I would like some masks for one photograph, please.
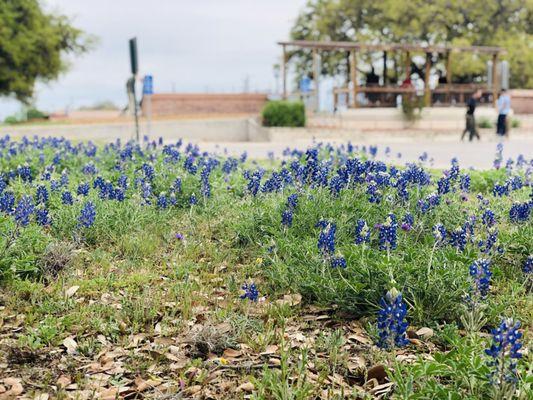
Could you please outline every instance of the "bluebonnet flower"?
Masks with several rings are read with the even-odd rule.
[[[514,223],[526,222],[529,218],[531,213],[531,209],[533,204],[532,202],[521,203],[515,202],[511,207],[509,213],[510,220]]]
[[[143,163],[141,167],[142,170],[146,179],[150,180],[149,181],[153,180],[155,173],[154,167],[150,164],[146,163]]]
[[[195,160],[195,159],[192,155],[189,155],[186,159],[184,163],[184,168],[191,174],[196,174],[198,167],[194,164]]]
[[[381,308],[378,313],[377,326],[379,333],[379,339],[377,344],[380,348],[387,349],[398,347],[403,347],[409,343],[406,334],[408,324],[405,320],[407,313],[406,305],[403,301],[402,295],[397,290],[393,288],[386,293],[385,297],[381,298],[380,303]]]
[[[439,195],[442,195],[447,193],[450,192],[451,188],[451,184],[450,179],[449,177],[442,177],[437,183],[438,191],[437,191]]]
[[[48,210],[43,207],[41,208],[36,209],[35,214],[35,218],[37,223],[42,226],[47,226],[51,224],[51,219],[50,219]]]
[[[30,218],[34,211],[34,205],[30,196],[22,196],[17,205],[14,212],[14,217],[18,225],[22,226],[26,226],[30,223]]]
[[[37,187],[36,196],[36,203],[39,204],[45,204],[47,203],[49,198],[49,194],[47,189],[44,185],[40,185]]]
[[[289,195],[287,199],[287,206],[288,208],[293,210],[296,209],[296,208],[298,204],[298,196],[295,192],[294,194]]]
[[[469,192],[470,191],[471,181],[470,175],[466,174],[462,174],[460,177],[460,182],[459,184],[461,191],[465,192]]]
[[[282,219],[281,221],[282,225],[289,227],[291,227],[293,222],[293,212],[291,209],[287,209],[282,212]]]
[[[489,227],[493,226],[496,222],[495,215],[493,211],[489,209],[486,209],[483,213],[481,218],[484,225],[488,226]]]
[[[91,227],[94,224],[96,216],[96,208],[93,202],[89,201],[88,201],[82,207],[80,215],[78,219],[79,226],[87,228]]]
[[[328,257],[332,256],[335,251],[335,240],[336,226],[334,223],[323,220],[320,220],[316,226],[322,228],[319,237],[317,245],[319,251],[323,256]]]
[[[157,199],[157,203],[156,204],[158,208],[164,209],[168,208],[169,203],[166,195],[163,191],[162,193],[160,193]]]
[[[526,259],[523,266],[523,272],[527,274],[529,274],[533,272],[533,255],[529,255]]]
[[[62,194],[61,199],[62,197],[62,204],[67,205],[72,205],[73,203],[73,197],[70,191],[64,191]]]
[[[60,181],[61,185],[63,186],[67,186],[69,183],[69,179],[68,172],[65,170],[63,170],[61,174]]]
[[[255,197],[257,194],[260,188],[261,184],[261,180],[263,176],[264,172],[263,170],[257,170],[252,173],[251,175],[249,171],[244,171],[243,175],[248,181],[247,188],[250,193]]]
[[[182,240],[184,239],[184,235],[181,233],[177,233],[176,232],[175,237],[178,240]]]
[[[331,267],[334,268],[346,268],[347,265],[346,260],[343,256],[336,256],[331,259]]]
[[[17,168],[17,173],[23,181],[27,182],[32,180],[32,172],[30,167],[28,163],[24,163],[26,164],[20,165]]]
[[[86,175],[94,175],[98,172],[96,167],[94,163],[91,161],[84,165],[83,169],[82,167],[82,172]]]
[[[355,233],[355,244],[369,243],[370,241],[370,230],[365,220],[363,219],[359,219],[356,224]]]
[[[8,191],[5,191],[1,194],[0,199],[0,211],[1,211],[8,214],[12,213],[15,203],[15,197],[13,193]]]
[[[522,357],[520,350],[522,346],[520,341],[522,334],[519,330],[521,325],[519,321],[514,321],[512,318],[502,319],[500,326],[492,330],[492,344],[485,352],[491,359],[489,366],[491,369],[490,377],[493,383],[500,386],[507,382],[513,383],[517,380],[516,371],[516,360]]]
[[[128,187],[128,178],[126,175],[122,174],[121,174],[117,182],[117,185],[123,189],[126,190]]]
[[[386,222],[382,224],[377,225],[379,232],[379,246],[380,250],[394,250],[397,246],[397,219],[395,215],[389,212]]]
[[[90,190],[90,186],[88,183],[84,182],[85,183],[80,183],[77,188],[77,194],[80,195],[86,196],[88,195]]]
[[[406,231],[410,231],[412,229],[414,222],[414,217],[409,213],[407,213],[402,220],[402,224],[401,226],[402,230]]]
[[[467,242],[467,232],[465,226],[461,227],[459,227],[454,230],[449,232],[449,242],[451,246],[456,248],[462,251],[465,249]]]
[[[251,301],[256,302],[258,301],[259,293],[255,283],[246,283],[242,285],[242,290],[245,292],[239,297],[242,299],[248,299]]]
[[[442,244],[444,243],[447,237],[447,231],[443,224],[439,223],[433,227],[433,235],[437,243]]]
[[[478,259],[471,264],[469,269],[470,275],[474,281],[474,291],[477,296],[482,299],[486,298],[488,294],[492,273],[490,269],[490,261],[486,259]]]
[[[493,190],[493,195],[495,196],[502,197],[506,195],[509,195],[509,185],[507,182],[503,185],[502,185],[498,183],[494,185]]]
[[[197,203],[198,202],[195,194],[192,194],[189,199],[189,204],[192,205],[196,205]]]
[[[502,151],[503,153],[503,145],[502,143],[498,143],[495,158],[493,164],[493,165],[495,169],[499,169],[503,160]]]

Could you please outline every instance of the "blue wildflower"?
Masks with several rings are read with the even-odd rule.
[[[381,308],[378,314],[377,326],[379,333],[378,347],[385,349],[390,349],[396,347],[403,347],[409,343],[406,334],[408,324],[405,320],[407,313],[406,305],[403,301],[402,295],[394,288],[387,292],[385,296],[380,301]]]
[[[474,286],[474,291],[476,295],[483,299],[487,296],[489,291],[490,281],[492,274],[490,267],[490,261],[486,259],[478,259],[472,263],[469,269],[470,275],[473,278],[475,287]]]
[[[380,250],[392,250],[396,249],[397,245],[397,219],[395,215],[389,212],[386,222],[382,224],[377,225],[379,232],[379,246]]]
[[[47,189],[44,185],[40,185],[37,187],[36,196],[36,203],[39,204],[45,204],[47,203],[49,198],[49,194]]]
[[[246,283],[242,285],[242,290],[245,292],[239,297],[242,299],[248,299],[251,301],[256,302],[258,301],[259,293],[255,284],[255,283],[248,284]]]
[[[334,268],[346,268],[347,264],[346,259],[342,256],[336,256],[331,259],[331,267]]]
[[[47,226],[51,224],[51,220],[49,216],[49,213],[47,209],[43,207],[44,208],[40,208],[36,209],[35,214],[35,218],[37,223],[42,226]]]
[[[86,196],[89,194],[90,186],[88,183],[84,182],[85,183],[80,183],[77,188],[77,194],[80,195]]]
[[[26,226],[30,223],[30,218],[34,211],[34,205],[30,196],[23,196],[18,202],[14,212],[14,217],[18,225],[22,226]]]
[[[289,227],[291,227],[293,222],[293,213],[292,209],[287,209],[282,212],[282,219],[281,221],[282,225]]]
[[[501,387],[505,383],[515,383],[517,379],[516,365],[517,366],[516,360],[522,357],[520,350],[522,346],[520,341],[522,334],[519,330],[521,323],[509,318],[502,320],[500,326],[492,330],[492,344],[485,352],[491,359],[489,366],[491,369],[490,377],[493,383]]]
[[[527,274],[529,274],[533,272],[533,255],[529,255],[526,259],[523,266],[523,272]]]
[[[73,203],[73,197],[70,191],[64,191],[62,194],[61,198],[62,200],[62,204],[67,205],[72,205]]]
[[[96,208],[93,202],[89,201],[84,204],[84,205],[81,210],[81,212],[79,218],[78,217],[79,226],[87,228],[91,227],[94,224],[96,215]]]
[[[529,202],[521,203],[515,202],[511,207],[510,212],[509,210],[509,215],[511,222],[516,223],[526,222],[529,218],[531,213],[531,209],[533,206],[533,202]]]
[[[321,227],[322,229],[319,235],[317,246],[319,251],[323,256],[328,257],[332,256],[335,251],[335,240],[336,226],[334,223],[322,220],[317,223],[317,227]]]
[[[369,243],[370,241],[370,230],[365,220],[363,219],[359,219],[356,224],[355,233],[355,244]]]

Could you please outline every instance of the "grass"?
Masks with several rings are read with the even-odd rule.
[[[489,330],[499,324],[502,316],[522,320],[524,348],[529,345],[532,316],[531,277],[521,270],[528,255],[533,253],[531,216],[522,222],[511,221],[509,211],[514,202],[529,203],[532,195],[525,166],[487,171],[459,171],[470,176],[470,190],[461,189],[460,176],[450,180],[450,192],[440,194],[440,204],[424,213],[419,204],[434,192],[444,173],[417,167],[416,172],[431,180],[429,184],[408,183],[408,199],[398,195],[396,167],[370,162],[372,156],[353,148],[317,147],[317,171],[326,171],[327,185],[320,185],[320,174],[303,178],[297,167],[313,165],[299,152],[283,161],[255,162],[202,155],[195,147],[119,144],[103,146],[49,139],[14,142],[2,139],[0,162],[6,192],[13,192],[16,205],[1,214],[2,240],[0,311],[2,317],[0,375],[20,379],[27,395],[47,394],[60,398],[71,394],[128,395],[267,399],[372,398],[381,394],[391,398],[487,398],[500,396],[487,377],[490,368],[484,350],[489,345]],[[393,286],[402,292],[408,307],[410,344],[405,348],[386,351],[374,346],[378,335],[375,323],[381,297]],[[482,302],[484,324],[470,334],[464,325],[465,297],[474,285],[468,267],[478,258],[490,258],[492,275],[489,295]],[[35,196],[38,185],[46,186],[50,198],[38,207],[48,210],[52,223],[41,227],[32,215],[30,224],[22,226],[12,213],[22,195]],[[478,219],[463,248],[434,242],[433,227],[440,222],[451,232],[473,215]],[[384,223],[392,212],[400,224],[407,212],[415,218],[411,228],[397,230],[397,248],[381,251],[377,225]],[[526,398],[532,382],[530,354],[526,353],[519,361],[512,396]],[[317,249],[320,219],[336,224],[335,253],[323,256]],[[354,157],[360,160],[361,173],[348,187],[332,190],[333,177]],[[478,244],[492,232],[480,220],[487,207],[496,214],[497,242],[489,251]],[[118,190],[121,175],[128,177],[123,201],[108,198],[110,193],[92,186],[98,176]],[[96,205],[96,219],[88,229],[78,225],[81,208],[88,200]],[[298,194],[292,226],[282,226],[281,217],[290,194]],[[243,171],[265,170],[258,195],[253,195]],[[363,217],[371,231],[370,243],[355,244],[355,225]],[[258,285],[259,302],[239,299],[244,282]],[[493,194],[493,186],[510,181],[516,175],[523,182],[503,196]],[[385,176],[394,183],[378,185],[379,203],[369,201],[369,182]],[[286,178],[279,190],[268,190],[273,171]],[[347,268],[332,268],[329,264],[331,257],[345,257]],[[75,194],[81,182],[92,184],[88,196]],[[64,190],[73,193],[74,205],[61,204]],[[413,332],[422,327],[431,327],[431,337],[419,337]],[[25,179],[20,167],[28,163],[32,179]],[[162,208],[162,195],[169,203],[173,191],[176,203]],[[77,343],[73,352],[64,344],[71,338]],[[69,180],[53,191],[64,172]],[[88,163],[93,163],[98,171],[87,174]],[[206,176],[211,196],[205,196]]]

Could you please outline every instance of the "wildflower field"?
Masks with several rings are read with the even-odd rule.
[[[514,160],[503,160],[501,144],[495,151],[494,169],[487,171],[463,170],[455,159],[445,171],[431,169],[424,154],[417,163],[404,165],[398,157],[386,163],[374,159],[380,148],[318,144],[304,152],[288,149],[278,158],[258,161],[206,154],[194,145],[156,141],[100,144],[76,143],[57,138],[25,138],[18,140],[0,138],[0,397],[98,399],[133,398],[270,399],[530,399],[533,388],[531,338],[533,307],[533,161],[528,153]]]

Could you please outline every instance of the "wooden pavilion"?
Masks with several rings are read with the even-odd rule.
[[[463,103],[476,89],[481,89],[486,96],[491,98],[495,103],[500,88],[498,72],[498,62],[500,55],[505,54],[505,50],[499,47],[483,46],[463,46],[392,44],[370,44],[353,42],[317,41],[309,41],[297,40],[277,42],[282,48],[282,58],[281,69],[283,93],[284,100],[288,97],[287,82],[287,65],[289,61],[289,51],[308,49],[312,51],[313,69],[313,75],[315,82],[314,96],[318,99],[318,81],[320,74],[319,51],[340,51],[349,53],[349,71],[351,86],[334,88],[333,92],[335,105],[337,104],[339,95],[344,94],[350,99],[349,106],[353,108],[358,107],[357,98],[359,93],[370,95],[389,100],[399,95],[414,95],[417,90],[411,85],[390,85],[387,78],[387,53],[392,52],[400,52],[404,54],[405,65],[404,70],[410,72],[405,76],[410,78],[413,54],[425,54],[423,99],[425,106],[431,106],[435,97],[439,98],[439,104],[452,104],[452,98],[454,103]],[[451,62],[454,53],[461,52],[479,53],[488,55],[492,60],[492,81],[490,85],[478,84],[457,84],[452,83]],[[363,52],[383,52],[384,72],[382,79],[383,85],[358,85],[357,56]],[[433,89],[430,88],[431,60],[434,54],[445,57],[446,63],[446,79]],[[380,104],[386,105],[386,101]]]

